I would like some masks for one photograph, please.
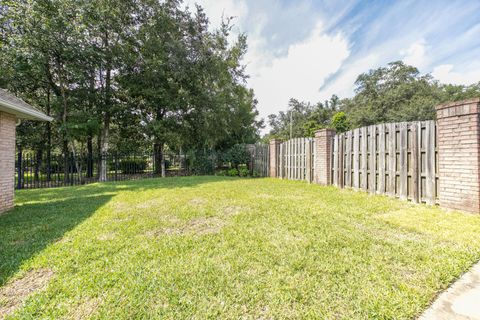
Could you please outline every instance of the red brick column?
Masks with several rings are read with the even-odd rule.
[[[15,142],[16,120],[16,116],[1,112],[0,113],[0,214],[14,207],[14,183],[15,161]]]
[[[322,129],[315,132],[315,151],[314,174],[314,182],[323,185],[327,185],[331,184],[332,168],[332,158],[333,142],[333,138],[335,134],[335,130],[331,129]]]
[[[438,157],[439,195],[440,205],[447,208],[456,209],[479,213],[480,211],[480,172],[479,168],[480,154],[480,99],[475,99],[441,105],[436,107],[437,113]]]
[[[274,139],[270,141],[269,150],[269,176],[272,177],[277,177],[279,176],[279,172],[277,172],[279,157],[279,153],[280,145],[282,141],[278,139]]]

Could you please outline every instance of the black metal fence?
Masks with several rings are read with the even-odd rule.
[[[101,181],[117,181],[159,177],[162,175],[161,162],[155,154],[132,154],[128,155],[112,154],[101,156],[71,154],[66,157],[62,155],[54,154],[49,155],[40,153],[22,152],[17,152],[16,161],[15,188],[20,189],[46,188],[87,184]],[[184,176],[189,174],[187,155],[169,154],[164,155],[165,172],[166,176]],[[101,178],[100,167],[105,164],[104,174]]]

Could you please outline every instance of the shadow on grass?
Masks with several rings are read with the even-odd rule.
[[[61,239],[64,234],[89,217],[100,207],[106,203],[111,199],[112,195],[102,195],[91,197],[81,197],[74,199],[28,204],[17,207],[6,215],[0,216],[0,286],[4,284],[21,266],[24,262],[43,250],[50,244]]]
[[[140,192],[152,189],[189,188],[208,183],[212,183],[235,179],[224,177],[192,177],[153,179],[94,184],[85,186],[48,189],[22,190],[16,193],[16,208],[0,217],[0,286],[4,285],[13,274],[17,272],[24,262],[31,258],[51,244],[61,239],[65,233],[73,229],[96,212],[101,207],[111,200],[119,192]]]

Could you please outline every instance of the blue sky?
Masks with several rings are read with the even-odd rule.
[[[361,1],[327,0],[323,1],[303,0],[294,1],[280,0],[186,0],[188,6],[196,2],[204,7],[214,27],[219,25],[222,14],[235,17],[235,33],[243,32],[248,35],[249,50],[245,60],[250,78],[247,84],[254,89],[259,102],[258,108],[262,117],[286,109],[290,97],[313,102],[325,100],[333,94],[343,97],[353,96],[355,79],[359,74],[398,59],[415,66],[423,73],[430,73],[443,83],[469,84],[480,81],[480,0],[460,1]]]

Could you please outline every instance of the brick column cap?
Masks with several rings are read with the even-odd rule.
[[[473,98],[465,100],[460,101],[450,102],[439,105],[435,107],[436,110],[440,110],[442,109],[460,105],[480,103],[480,97],[476,98]]]
[[[480,98],[475,98],[461,101],[451,102],[439,105],[435,107],[437,114],[437,119],[474,114],[480,113]]]
[[[335,134],[335,129],[328,128],[325,128],[317,130],[314,133],[316,138],[317,137],[318,137],[330,134]]]
[[[282,142],[282,140],[280,139],[274,138],[276,139],[271,139],[269,143],[272,144],[277,144]]]

